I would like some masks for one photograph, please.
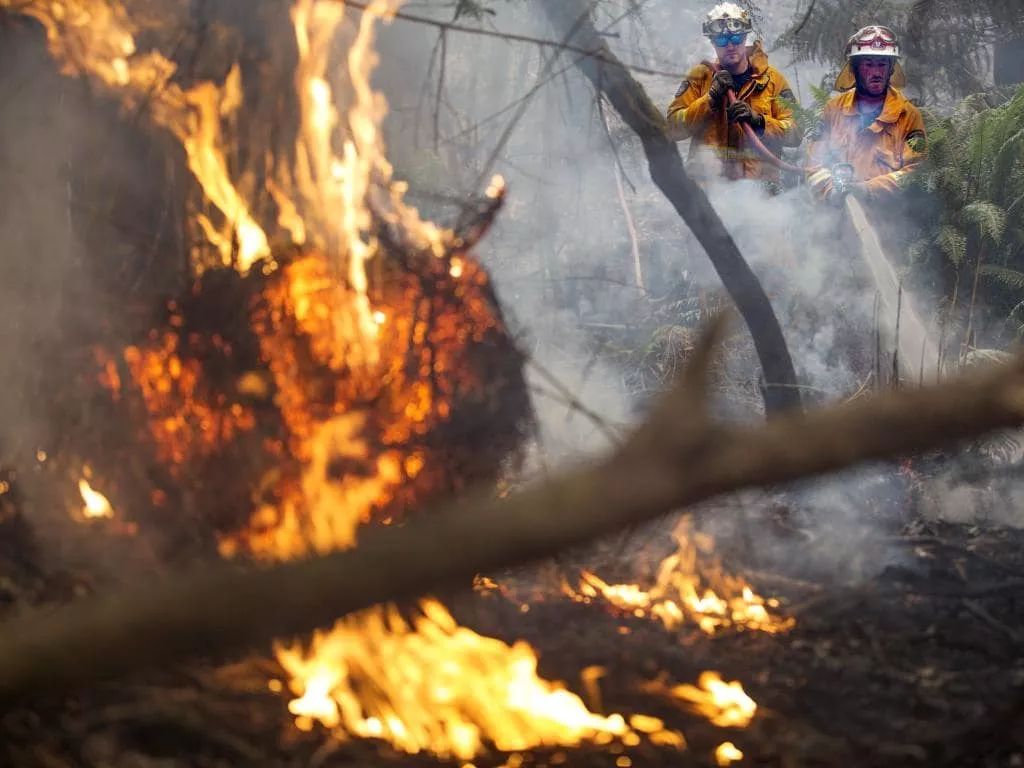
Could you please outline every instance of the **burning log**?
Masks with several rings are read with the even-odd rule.
[[[384,601],[409,598],[430,590],[466,582],[476,573],[550,555],[560,549],[728,491],[800,479],[869,460],[898,456],[1024,422],[1024,360],[930,388],[896,393],[778,419],[761,426],[714,424],[707,409],[707,378],[718,334],[713,331],[702,340],[680,382],[619,452],[602,462],[559,477],[504,500],[477,497],[400,527],[367,532],[358,549],[248,572],[226,566],[195,573],[170,584],[73,604],[56,615],[28,615],[6,625],[0,645],[0,698],[9,704],[44,690],[60,691],[139,668],[192,656],[228,653],[327,624],[342,615]]]

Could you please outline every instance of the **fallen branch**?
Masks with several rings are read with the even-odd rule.
[[[357,549],[253,571],[225,565],[183,575],[177,580],[75,603],[57,612],[28,614],[7,623],[0,632],[0,702],[8,707],[43,691],[60,692],[149,666],[164,665],[190,657],[232,653],[333,622],[338,617],[383,601],[413,598],[426,592],[467,583],[475,574],[530,561],[726,492],[805,478],[867,460],[890,458],[1024,422],[1024,359],[931,388],[901,391],[804,414],[791,413],[757,426],[713,423],[707,404],[707,377],[719,333],[708,333],[695,350],[679,384],[661,400],[647,421],[608,459],[552,479],[502,501],[481,495],[398,527],[368,530]]]
[[[557,30],[578,47],[590,51],[592,56],[577,59],[577,65],[601,95],[607,98],[620,116],[642,141],[652,179],[701,243],[727,291],[750,331],[764,375],[766,411],[770,413],[801,407],[801,397],[791,357],[778,320],[763,288],[704,192],[686,172],[676,142],[670,138],[666,121],[628,69],[611,51],[594,26],[592,17],[581,0],[544,0],[542,6]]]

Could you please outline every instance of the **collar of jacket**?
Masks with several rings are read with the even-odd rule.
[[[761,41],[755,41],[753,45],[748,50],[748,57],[750,62],[752,73],[752,79],[760,81],[764,80],[768,75],[769,63],[767,55],[763,49]]]
[[[888,90],[882,111],[868,129],[876,133],[881,132],[886,124],[895,124],[905,112],[908,101],[899,90],[891,86]],[[856,105],[856,89],[841,93],[840,107],[844,116],[855,116],[859,114]]]

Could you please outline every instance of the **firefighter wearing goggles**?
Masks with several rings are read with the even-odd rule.
[[[837,96],[828,102],[808,150],[809,165],[823,167],[809,179],[812,190],[819,198],[830,199],[849,192],[870,200],[881,201],[893,199],[909,175],[923,158],[926,146],[925,126],[920,111],[900,92],[906,81],[900,62],[901,52],[897,35],[887,27],[875,25],[861,29],[848,40],[846,51],[846,64],[836,82]],[[840,168],[853,179],[837,182],[832,168]]]
[[[704,147],[710,148],[721,162],[723,175],[731,179],[745,178],[778,181],[779,174],[749,143],[742,124],[751,125],[768,149],[779,155],[783,146],[798,147],[802,137],[794,119],[791,105],[795,98],[784,76],[768,63],[768,59],[759,42],[747,47],[747,40],[754,29],[748,12],[733,3],[725,2],[708,12],[702,31],[716,49],[717,63],[704,62],[692,69],[683,81],[668,111],[668,121],[675,140],[692,139],[688,155],[692,161]]]

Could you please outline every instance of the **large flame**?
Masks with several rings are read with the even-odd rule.
[[[146,108],[154,120],[177,138],[186,152],[189,168],[201,185],[205,196],[217,209],[221,223],[216,225],[205,215],[196,219],[225,264],[233,264],[245,272],[259,259],[270,255],[267,237],[231,179],[225,156],[221,122],[241,106],[242,82],[236,66],[220,86],[206,81],[186,90],[173,80],[177,66],[158,52],[139,53],[135,41],[136,29],[124,5],[93,0],[0,0],[0,5],[36,18],[45,28],[50,49],[68,74],[86,75],[115,94],[127,109]]]
[[[278,659],[291,676],[290,687],[299,696],[289,705],[302,727],[309,728],[314,720],[356,736],[384,738],[408,753],[428,751],[465,760],[477,755],[488,742],[503,751],[524,750],[538,746],[575,745],[588,738],[628,738],[636,733],[621,715],[602,716],[591,713],[577,695],[537,677],[537,656],[528,644],[520,642],[511,646],[458,625],[438,601],[424,600],[417,615],[410,623],[393,607],[380,607],[339,623],[330,633],[315,635],[308,651],[295,647],[278,649]],[[683,743],[654,718],[636,718],[636,723],[664,743]]]
[[[684,520],[674,534],[678,548],[659,565],[654,585],[646,590],[638,584],[609,584],[591,572],[583,572],[579,586],[575,588],[566,585],[565,591],[575,599],[586,601],[599,597],[612,605],[640,617],[652,617],[672,629],[691,620],[709,635],[726,628],[746,629],[774,633],[786,631],[794,625],[794,619],[777,615],[772,611],[780,605],[774,598],[763,598],[743,579],[728,573],[714,554],[714,542],[709,536],[693,533]]]
[[[403,202],[404,185],[393,181],[379,129],[387,105],[370,87],[375,24],[397,10],[402,0],[371,0],[353,28],[346,22],[345,5],[335,0],[295,0],[291,14],[299,58],[295,76],[300,112],[294,167],[275,164],[263,190],[276,204],[277,225],[289,234],[300,255],[278,263],[254,211],[254,175],[229,163],[230,124],[244,102],[241,69],[234,66],[221,83],[203,82],[185,88],[175,80],[176,64],[158,52],[138,52],[135,26],[124,4],[115,0],[0,0],[0,6],[31,15],[45,27],[50,50],[69,74],[89,76],[130,109],[143,110],[180,141],[207,203],[193,218],[217,258],[195,254],[192,266],[197,277],[214,267],[231,267],[244,276],[258,265],[266,283],[248,318],[270,381],[253,372],[238,380],[237,391],[271,394],[285,426],[270,451],[299,468],[269,473],[246,531],[222,540],[222,553],[287,559],[354,545],[358,526],[425,467],[424,449],[409,446],[447,416],[458,389],[474,383],[450,381],[454,348],[476,339],[495,322],[478,289],[487,284],[481,269],[457,256],[439,266],[443,274],[464,283],[462,317],[437,317],[429,299],[398,293],[383,307],[371,303],[367,264],[381,253],[380,229],[424,255],[439,257],[456,252],[454,234],[429,224]],[[572,692],[538,677],[536,653],[525,643],[510,645],[460,626],[439,602],[426,599],[411,620],[387,605],[348,618],[304,644],[278,646],[276,653],[294,697],[289,706],[302,729],[319,722],[343,735],[384,738],[406,752],[429,751],[468,760],[490,744],[507,751],[618,738],[631,745],[643,738],[683,749],[684,739],[651,716],[594,715]],[[161,459],[174,466],[201,459],[257,425],[253,409],[215,394],[204,383],[203,350],[185,349],[192,342],[173,331],[158,331],[120,355],[146,407],[150,432]],[[684,589],[670,576],[676,567],[663,569],[664,586],[643,610],[663,611]],[[383,450],[369,446],[366,402],[383,400],[396,418],[371,425]],[[332,45],[347,35],[347,68],[340,83],[327,76]],[[112,355],[100,360],[115,396],[126,390]],[[180,314],[171,306],[170,328],[181,328]],[[427,348],[419,358],[406,352],[413,343]],[[727,612],[709,610],[718,626]]]

